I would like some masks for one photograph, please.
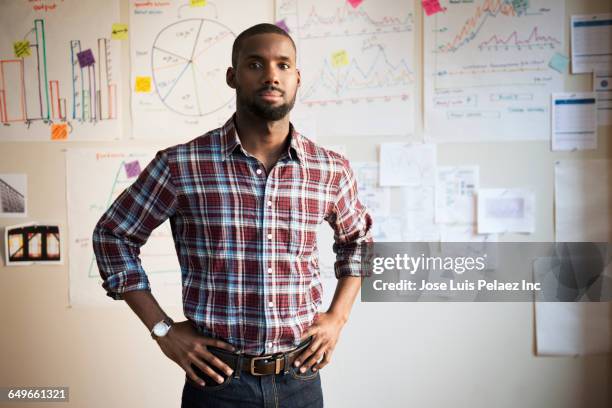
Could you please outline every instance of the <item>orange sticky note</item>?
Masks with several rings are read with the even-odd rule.
[[[348,65],[349,64],[349,60],[347,52],[345,50],[341,50],[332,54],[331,58],[332,66],[336,68],[337,68]]]
[[[68,137],[69,132],[68,125],[67,123],[55,123],[51,125],[51,140],[66,140]]]
[[[13,47],[15,56],[18,58],[26,57],[31,55],[30,44],[31,43],[27,40],[23,40],[25,41],[18,41],[14,42]]]
[[[140,93],[147,93],[151,92],[151,77],[147,76],[137,76],[135,80],[135,92]]]

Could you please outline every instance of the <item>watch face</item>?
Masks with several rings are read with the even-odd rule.
[[[154,326],[153,331],[153,332],[156,336],[161,337],[165,336],[167,333],[169,328],[167,324],[164,322],[159,322]]]

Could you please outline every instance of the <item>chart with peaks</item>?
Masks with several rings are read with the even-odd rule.
[[[404,135],[413,133],[415,100],[415,51],[414,2],[399,2],[391,0],[352,2],[344,0],[282,0],[276,2],[276,20],[284,22],[297,45],[298,65],[302,75],[302,81],[296,100],[296,116],[313,120],[322,134],[359,136],[376,135]]]
[[[550,93],[562,90],[564,75],[548,65],[556,53],[564,54],[564,3],[554,0],[487,0],[455,1],[443,0],[439,3],[447,10],[426,18],[424,27],[425,83],[425,136],[433,141],[462,141],[544,140],[550,137]]]

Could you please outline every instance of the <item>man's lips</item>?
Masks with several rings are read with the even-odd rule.
[[[282,95],[282,93],[274,91],[262,91],[264,92],[259,92],[258,94],[260,98],[265,100],[274,101],[281,99]]]

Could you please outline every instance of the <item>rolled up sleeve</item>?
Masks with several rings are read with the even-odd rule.
[[[359,201],[356,179],[348,161],[344,159],[333,211],[327,220],[334,231],[334,239],[333,250],[336,255],[336,260],[334,266],[335,275],[337,279],[347,276],[363,276],[362,269],[363,244],[373,242],[371,233],[372,225],[372,219],[368,209]]]
[[[133,184],[123,191],[102,216],[94,228],[92,239],[94,253],[107,295],[116,300],[123,299],[122,293],[138,290],[150,290],[150,284],[139,257],[141,248],[147,241],[152,231],[175,213],[177,204],[176,191],[164,151],[160,151],[140,174]]]

